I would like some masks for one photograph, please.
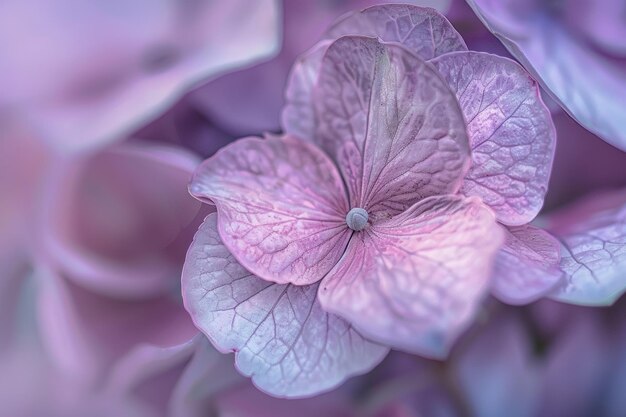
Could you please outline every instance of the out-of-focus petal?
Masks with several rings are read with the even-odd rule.
[[[0,74],[3,97],[0,106],[38,128],[44,138],[64,148],[85,149],[121,138],[164,110],[195,84],[228,70],[269,56],[277,51],[279,42],[278,5],[275,0],[214,2],[210,1],[179,2],[171,0],[111,1],[104,2],[51,1],[3,1],[0,11],[0,58],[3,64]]]
[[[447,196],[429,198],[417,204],[402,214],[354,235],[344,256],[335,269],[321,283],[319,296],[324,308],[345,318],[366,337],[393,347],[430,357],[443,358],[454,340],[468,325],[489,286],[495,255],[503,239],[502,232],[496,222],[492,212],[477,199]]]
[[[236,352],[236,365],[244,375],[251,376],[254,383],[265,392],[279,397],[299,397],[308,396],[332,389],[350,376],[368,371],[383,359],[388,349],[364,339],[343,319],[323,311],[317,299],[318,284],[302,286],[272,284],[258,278],[242,267],[223,244],[217,231],[217,216],[211,213],[200,228],[189,251],[183,275],[183,293],[186,307],[197,325],[213,342],[218,349],[224,352]]]
[[[506,228],[505,243],[498,254],[495,266],[492,293],[502,301],[511,304],[525,304],[535,301],[555,288],[561,281],[563,277],[563,273],[559,267],[561,247],[560,243],[546,231],[529,225]]]
[[[351,207],[363,207],[374,217],[383,218],[402,212],[421,199],[430,196],[456,192],[469,165],[469,147],[462,114],[454,95],[432,66],[399,45],[383,44],[372,38],[360,37],[343,37],[333,43],[328,49],[323,59],[319,78],[314,94],[315,111],[318,118],[317,129],[313,139],[337,164],[348,188]]]
[[[530,222],[541,209],[546,192],[556,145],[556,135],[550,113],[541,100],[537,85],[523,68],[511,60],[494,55],[478,52],[456,52],[439,57],[432,61],[458,98],[466,121],[473,162],[461,190],[462,194],[478,196],[495,211],[500,222],[511,225],[520,225]]]
[[[562,246],[562,255],[560,266],[565,274],[565,280],[562,286],[557,287],[552,295],[554,299],[575,304],[603,306],[612,304],[616,300],[626,291],[626,282],[624,275],[626,264],[626,191],[620,190],[592,195],[568,207],[550,215],[547,220],[547,229],[560,239]]]
[[[350,234],[345,218],[348,211],[345,190],[336,168],[326,155],[313,145],[289,136],[284,137],[246,138],[224,148],[197,169],[189,189],[195,197],[215,203],[218,211],[218,226],[225,245],[245,268],[261,278],[278,283],[310,284],[318,281],[333,267],[346,247]]]
[[[541,379],[539,363],[534,361],[527,333],[521,322],[512,315],[504,315],[500,317],[493,317],[491,322],[484,326],[475,337],[469,339],[469,343],[463,347],[453,359],[452,366],[465,398],[470,405],[474,415],[484,417],[500,417],[504,415],[512,417],[535,417],[539,403],[541,391],[540,386]]]
[[[583,314],[549,347],[548,356],[544,365],[542,380],[539,388],[543,394],[541,407],[535,415],[546,417],[558,416],[583,417],[598,415],[598,409],[603,406],[596,401],[604,395],[604,384],[607,379],[608,371],[613,365],[610,361],[610,349],[606,335],[604,325],[601,321],[593,320],[593,315]]]
[[[516,0],[468,0],[469,4],[489,29],[542,85],[568,113],[588,129],[622,150],[626,150],[626,108],[623,104],[623,99],[626,94],[626,66],[621,58],[593,47],[578,32],[578,27],[568,27],[566,14],[551,2],[532,2]],[[585,13],[585,9],[564,2],[564,8],[573,8],[575,13]],[[597,5],[596,11],[601,10],[608,17],[615,9]]]
[[[42,267],[37,270],[37,277],[41,286],[38,296],[38,312],[44,342],[58,365],[66,372],[89,383],[99,382],[111,371],[110,367],[113,363],[139,344],[150,344],[162,347],[176,346],[192,338],[197,332],[185,311],[181,301],[174,293],[143,301],[115,299],[86,290],[52,271]]]
[[[115,145],[89,158],[59,159],[47,178],[44,203],[40,208],[41,222],[38,226],[46,261],[66,277],[91,290],[117,297],[150,297],[170,291],[176,287],[186,249],[202,217],[199,213],[202,205],[187,194],[186,186],[199,160],[196,156],[176,147],[157,145],[143,142]]]

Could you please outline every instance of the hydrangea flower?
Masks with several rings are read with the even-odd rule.
[[[581,1],[575,0],[559,1],[493,0],[467,0],[471,7],[494,35],[498,37],[513,56],[517,58],[567,112],[585,127],[620,149],[626,150],[626,130],[623,125],[626,118],[626,108],[623,104],[623,98],[626,94],[626,67],[624,63],[626,27],[623,20],[624,4],[621,0],[598,1]]]
[[[490,284],[496,256],[506,256],[538,270],[557,261],[542,251],[553,241],[525,224],[534,218],[542,205],[554,150],[554,128],[533,80],[511,60],[484,53],[470,52],[452,26],[433,9],[388,4],[349,15],[332,27],[326,38],[295,64],[286,93],[287,103],[283,115],[284,135],[241,139],[218,152],[196,170],[189,191],[199,199],[216,205],[217,213],[206,218],[189,250],[183,273],[183,298],[194,321],[220,351],[236,351],[236,365],[261,389],[277,396],[306,396],[332,388],[351,375],[367,371],[380,361],[390,347],[435,358],[444,357],[454,339],[471,321]],[[561,276],[559,271],[540,285],[508,274],[501,277],[526,291],[519,298],[549,290]],[[498,254],[504,236],[499,222],[509,227],[506,247],[529,247],[522,254]]]
[[[223,72],[271,56],[279,47],[278,5],[276,0],[214,2],[201,1],[181,2],[169,0],[128,2],[116,0],[104,2],[77,2],[70,0],[4,1],[0,7],[0,59],[3,63],[0,78],[3,94],[0,104],[0,119],[6,117],[18,119],[38,130],[43,139],[67,149],[84,149],[102,145],[124,137],[150,119],[162,112],[190,88]]]

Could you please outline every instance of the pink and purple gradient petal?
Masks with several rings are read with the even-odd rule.
[[[323,311],[317,298],[318,284],[300,286],[274,284],[258,278],[242,267],[223,244],[217,231],[217,214],[210,214],[200,228],[188,253],[182,280],[182,289],[186,307],[194,321],[221,352],[236,352],[236,365],[243,374],[251,377],[256,386],[274,396],[287,397],[304,397],[332,389],[352,375],[367,372],[384,358],[388,349],[365,339],[343,319]]]
[[[505,242],[496,259],[492,292],[498,299],[509,304],[519,305],[534,302],[548,293],[561,283],[564,275],[559,266],[560,258],[560,242],[545,231],[530,225],[525,225],[505,228]]]
[[[224,148],[198,168],[190,185],[190,191],[195,197],[215,203],[218,211],[218,227],[224,243],[245,268],[263,279],[278,283],[311,284],[320,280],[336,263],[347,244],[350,234],[345,218],[349,210],[344,188],[336,168],[326,155],[313,145],[289,136],[284,137],[252,138],[242,139]]]
[[[495,220],[493,213],[477,199],[446,196],[426,199],[405,212],[386,221],[376,224],[353,237],[343,258],[322,282],[319,293],[320,300],[324,308],[347,319],[367,338],[399,349],[429,357],[444,358],[453,341],[469,324],[489,287],[493,261],[503,239],[502,232]]]
[[[479,52],[457,52],[438,57],[432,61],[456,95],[465,116],[472,155],[472,166],[465,179],[461,192],[466,195],[477,195],[495,211],[500,222],[510,225],[522,225],[535,218],[542,206],[547,189],[556,145],[556,132],[549,112],[541,100],[537,84],[521,66],[506,58]]]

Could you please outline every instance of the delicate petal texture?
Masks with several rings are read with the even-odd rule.
[[[563,274],[559,267],[560,255],[560,243],[548,233],[538,228],[528,225],[516,227],[510,227],[506,229],[505,242],[496,259],[492,291],[494,295],[504,302],[511,304],[525,304],[535,301],[550,291],[561,281]]]
[[[469,152],[464,120],[454,95],[432,67],[400,46],[382,44],[372,38],[344,37],[333,43],[325,55],[314,97],[316,114],[319,119],[315,140],[335,161],[339,167],[349,191],[351,207],[362,207],[375,217],[385,217],[400,213],[419,200],[429,196],[456,192],[468,167]]]
[[[296,397],[311,395],[334,388],[351,375],[367,371],[380,362],[388,349],[363,339],[345,320],[323,311],[317,299],[318,284],[303,286],[273,284],[258,278],[242,267],[223,244],[217,232],[217,215],[210,214],[199,230],[189,251],[183,275],[183,292],[186,306],[196,324],[213,342],[220,351],[236,351],[236,363],[241,372],[252,377],[254,383],[261,389],[275,396]]]
[[[191,193],[198,198],[211,199],[217,206],[220,233],[227,247],[244,267],[264,279],[279,283],[310,284],[318,281],[333,267],[346,247],[350,234],[345,222],[345,217],[348,211],[344,187],[333,163],[319,150],[312,145],[291,136],[262,139],[256,138],[246,138],[224,148],[198,168],[190,186]]]
[[[519,225],[527,223],[535,217],[541,208],[546,193],[556,145],[556,134],[549,111],[542,102],[537,85],[520,65],[509,59],[481,52],[457,52],[436,58],[433,63],[456,94],[466,119],[473,163],[461,190],[462,194],[478,196],[495,211],[500,222],[511,225]]]
[[[596,39],[587,39],[584,26],[581,34],[579,24],[569,25],[570,13],[578,13],[582,16],[589,16],[581,6],[567,1],[557,4],[553,2],[506,0],[466,0],[489,29],[541,84],[567,112],[584,126],[613,145],[626,151],[626,108],[623,104],[623,99],[626,94],[626,68],[622,56],[616,56],[614,48],[598,44]],[[613,7],[605,7],[604,2],[584,2],[599,4],[594,12],[602,11],[606,15],[601,26],[593,28],[595,32],[602,31],[604,22],[618,15]],[[616,38],[617,42],[623,43],[623,39]]]
[[[315,120],[314,107],[312,103],[313,97],[313,91],[317,81],[323,57],[331,41],[323,41],[318,44],[309,51],[301,56],[294,64],[289,75],[285,92],[285,98],[286,102],[281,115],[281,121],[284,131],[304,139],[312,139],[315,133]]]
[[[443,358],[454,339],[468,324],[487,289],[496,252],[502,242],[502,233],[491,211],[476,199],[447,196],[430,198],[417,204],[402,214],[354,235],[343,258],[322,282],[319,297],[325,309],[346,318],[367,337],[393,347],[431,357]]]
[[[548,229],[562,241],[561,269],[566,273],[566,282],[554,292],[553,298],[560,301],[586,305],[610,305],[626,291],[626,191],[622,190],[592,196],[552,215],[549,220]]]
[[[275,0],[243,1],[190,1],[156,0],[87,2],[35,0],[31,1],[9,0],[0,4],[0,87],[3,92],[0,107],[9,111],[39,129],[45,139],[67,148],[91,147],[118,139],[160,113],[192,86],[224,71],[272,55],[279,47],[279,8]]]
[[[358,35],[375,37],[384,42],[400,43],[423,60],[427,60],[447,52],[467,50],[462,38],[444,17],[432,9],[408,5],[390,4],[373,6],[362,11],[348,14],[329,29],[326,35],[327,40],[319,43],[295,62],[288,79],[286,91],[286,103],[281,116],[282,126],[286,132],[305,138],[313,138],[315,121],[312,100],[312,92],[318,77],[322,58],[331,42],[344,35]],[[447,8],[441,1],[436,1],[438,5]]]
[[[446,18],[433,9],[403,4],[390,4],[374,6],[358,12],[354,12],[347,15],[327,31],[327,39],[335,39],[347,35],[360,35],[378,38],[384,42],[400,43],[425,61],[448,52],[468,50],[462,38]]]

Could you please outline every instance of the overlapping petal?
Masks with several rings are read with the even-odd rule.
[[[327,48],[333,41],[342,36],[357,35],[378,38],[383,42],[400,43],[423,60],[427,60],[444,53],[467,49],[461,37],[447,20],[433,9],[410,5],[389,4],[374,6],[361,11],[350,13],[333,25],[327,32],[324,40],[317,44],[295,62],[289,76],[286,89],[286,103],[281,116],[282,125],[285,131],[304,138],[312,138],[315,132],[315,119],[312,93],[319,74],[322,58]],[[447,7],[439,2],[439,6]]]
[[[549,218],[548,229],[559,238],[562,244],[562,256],[560,265],[565,274],[565,283],[556,289],[552,296],[557,300],[576,304],[601,306],[613,304],[626,290],[626,281],[623,274],[626,269],[626,191],[619,190],[590,196],[554,214]]]
[[[242,267],[223,244],[217,231],[217,215],[210,214],[199,230],[189,251],[183,277],[183,291],[186,306],[196,324],[222,352],[236,351],[236,363],[242,373],[249,376],[258,387],[272,395],[290,397],[302,397],[331,389],[351,375],[366,372],[382,360],[388,349],[366,340],[343,319],[325,312],[317,299],[318,284],[301,286],[273,284],[258,278]]]
[[[440,56],[432,61],[456,95],[466,120],[473,162],[464,182],[461,192],[466,195],[477,195],[496,212],[499,222],[511,225],[519,225],[527,223],[535,217],[541,208],[546,193],[556,145],[556,133],[549,111],[543,103],[536,83],[522,67],[509,59],[481,52],[459,52]]]
[[[37,128],[45,139],[61,147],[71,149],[85,149],[119,139],[163,111],[196,83],[207,80],[222,72],[269,56],[277,51],[279,44],[279,7],[275,0],[212,2],[143,1],[77,2],[70,0],[48,1],[42,0],[26,1],[4,1],[0,7],[0,60],[3,64],[0,74],[3,95],[0,105],[3,111]]]
[[[327,31],[326,39],[334,39],[348,35],[359,35],[378,38],[384,42],[400,43],[423,60],[428,60],[448,52],[468,50],[465,43],[460,35],[443,15],[433,9],[411,5],[399,4],[390,4],[370,7],[361,11],[350,13],[336,23]]]
[[[344,187],[333,163],[315,146],[289,136],[284,137],[246,138],[224,148],[213,157],[204,162],[197,170],[190,186],[190,192],[198,198],[209,199],[216,204],[219,213],[218,226],[224,243],[245,268],[264,279],[279,283],[310,284],[318,281],[331,269],[340,257],[350,237],[350,230],[346,227],[345,219],[348,209]]]
[[[375,217],[387,217],[402,212],[416,202],[429,196],[457,192],[469,163],[469,152],[464,120],[455,97],[433,67],[401,46],[383,44],[372,38],[358,37],[344,37],[333,43],[324,56],[314,95],[315,110],[318,118],[314,140],[337,163],[348,189],[351,207],[364,207]]]
[[[626,130],[623,125],[626,118],[626,108],[623,104],[623,98],[626,94],[626,84],[624,80],[626,69],[621,56],[616,55],[612,44],[606,49],[605,43],[598,44],[597,39],[586,39],[588,29],[583,24],[581,33],[577,33],[582,26],[578,24],[571,25],[572,14],[579,14],[586,19],[594,15],[586,10],[589,6],[573,4],[569,1],[555,8],[551,2],[527,2],[523,0],[496,1],[492,0],[468,0],[469,4],[487,27],[542,85],[571,116],[588,129],[622,150],[626,149]],[[616,17],[615,7],[605,7],[603,2],[592,13],[605,13],[602,25],[594,28],[594,34],[604,31],[604,22]]]
[[[560,283],[564,273],[559,269],[560,253],[560,243],[546,231],[530,225],[505,228],[505,242],[496,259],[492,291],[494,295],[504,302],[511,304],[525,304],[535,301],[547,293]]]
[[[429,198],[415,205],[404,213],[354,235],[344,256],[335,269],[321,283],[319,297],[324,308],[345,318],[367,337],[393,347],[431,357],[444,357],[453,339],[468,325],[489,285],[493,259],[502,241],[502,233],[491,211],[477,199],[447,196]]]

